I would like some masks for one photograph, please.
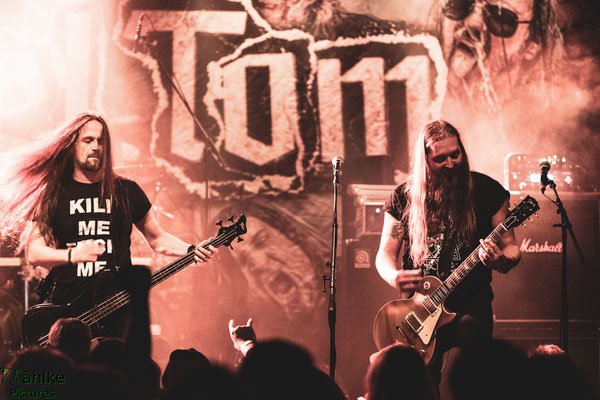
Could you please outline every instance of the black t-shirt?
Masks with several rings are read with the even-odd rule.
[[[53,268],[53,274],[56,286],[52,295],[52,303],[65,304],[80,294],[92,277],[103,268],[126,267],[131,266],[131,256],[130,249],[132,225],[142,220],[151,208],[151,203],[141,188],[133,181],[119,177],[115,182],[115,190],[121,194],[128,212],[121,207],[111,203],[110,199],[100,198],[101,182],[91,184],[81,183],[71,179],[66,184],[60,195],[51,226],[57,249],[65,249],[83,240],[92,239],[103,242],[106,250],[95,262],[80,262],[76,264],[61,264]]]
[[[499,210],[510,195],[498,182],[486,175],[471,171],[472,187],[472,198],[476,219],[476,238],[485,238],[494,228],[491,219]],[[447,299],[445,305],[449,310],[466,313],[485,304],[489,305],[493,298],[491,286],[491,270],[479,263]],[[429,255],[421,267],[425,276],[432,275],[438,277],[438,262],[444,238],[444,233],[429,234],[428,239]],[[383,209],[399,221],[407,204],[405,189],[405,184],[400,184],[392,193]],[[451,258],[450,272],[454,271],[478,245],[478,241],[471,243],[465,241],[457,240]],[[404,269],[413,269],[413,264],[410,255],[410,242],[408,236],[408,230],[404,228],[404,254],[401,255]]]

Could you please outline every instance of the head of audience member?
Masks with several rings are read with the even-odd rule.
[[[144,395],[148,398],[154,398],[158,396],[160,392],[161,380],[161,369],[157,362],[150,358],[149,358],[146,363],[142,363],[141,366],[142,370],[139,375],[138,381],[140,382],[140,386],[144,388]]]
[[[586,379],[567,353],[558,346],[553,344],[544,344],[539,346],[529,354],[529,374],[536,397],[546,399],[564,399],[568,398],[587,399],[598,399],[598,393],[594,393],[594,389]]]
[[[93,339],[89,359],[89,363],[96,365],[102,365],[110,367],[115,367],[122,368],[125,362],[124,353],[125,342],[121,338],[102,337]]]
[[[206,364],[202,369],[197,370],[196,374],[191,374],[187,371],[183,371],[187,376],[185,380],[178,379],[172,382],[168,380],[167,385],[161,394],[162,400],[177,400],[187,398],[192,398],[200,400],[211,400],[215,399],[226,400],[237,400],[247,397],[244,392],[238,377],[229,370],[221,366]],[[179,368],[184,366],[180,363]]]
[[[168,363],[165,368],[162,378],[162,384],[165,389],[170,389],[190,384],[194,385],[199,376],[203,374],[209,369],[211,365],[208,359],[200,352],[193,348],[188,349],[175,349],[170,355]]]
[[[49,333],[48,344],[64,353],[77,363],[87,362],[91,344],[91,331],[88,325],[76,318],[60,318],[51,327]]]
[[[71,387],[73,399],[80,398],[84,398],[87,400],[125,400],[137,395],[137,393],[131,393],[132,389],[128,385],[127,381],[124,375],[118,370],[107,366],[93,365],[80,365],[73,373],[73,381]]]
[[[461,347],[449,373],[449,383],[453,398],[457,400],[486,399],[494,400],[517,399],[529,399],[531,383],[526,379],[527,365],[527,358],[525,352],[509,342],[494,339],[489,341],[480,341]]]
[[[258,343],[248,352],[239,369],[239,375],[251,399],[263,400],[278,399],[321,399],[326,400],[345,399],[344,395],[334,381],[321,371],[314,367],[312,358],[306,350],[294,344],[281,340],[272,340]]]
[[[135,395],[149,398],[159,394],[160,386],[160,368],[156,362],[150,358],[144,360],[140,362],[133,364],[127,358],[126,351],[127,353],[126,344],[123,339],[111,337],[100,337],[92,340],[92,348],[90,352],[89,363],[94,366],[102,368],[106,368],[117,374],[123,376],[128,388],[136,391]]]
[[[399,343],[386,348],[376,355],[367,373],[366,380],[369,400],[404,399],[415,399],[432,400],[436,399],[436,392],[434,388],[432,379],[423,360],[414,348]]]

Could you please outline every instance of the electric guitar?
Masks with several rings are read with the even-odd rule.
[[[48,341],[48,333],[53,323],[60,318],[75,317],[87,324],[95,333],[100,329],[102,321],[117,310],[121,309],[130,302],[130,295],[124,290],[114,291],[107,297],[103,295],[109,285],[112,274],[107,275],[94,277],[93,281],[87,289],[71,303],[64,305],[57,305],[49,303],[38,304],[28,309],[23,318],[22,324],[23,340],[24,345],[36,344],[42,346],[46,346]],[[246,217],[242,214],[235,223],[233,217],[228,218],[232,224],[228,226],[223,226],[221,220],[216,224],[220,226],[217,236],[201,247],[206,249],[210,246],[219,247],[224,245],[232,248],[231,243],[237,237],[239,242],[243,240],[240,236],[247,232]],[[154,287],[195,262],[194,251],[191,251],[151,274],[150,288]]]
[[[415,348],[427,364],[431,361],[435,346],[437,329],[453,320],[457,314],[446,311],[444,301],[480,261],[479,254],[480,244],[443,282],[433,276],[424,277],[415,293],[411,298],[393,300],[384,305],[378,312],[375,318],[373,329],[373,336],[378,351],[397,342]],[[487,238],[495,243],[499,240],[502,235],[510,229],[519,225],[539,209],[539,205],[534,198],[528,196],[509,213],[505,220],[492,231]]]

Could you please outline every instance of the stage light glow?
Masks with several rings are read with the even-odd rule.
[[[48,94],[42,78],[42,74],[39,63],[35,54],[26,44],[23,38],[14,33],[4,30],[0,34],[0,118],[9,116],[31,107],[46,97]]]

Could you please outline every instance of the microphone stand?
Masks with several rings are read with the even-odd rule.
[[[328,316],[328,320],[330,332],[330,378],[335,379],[336,357],[335,334],[336,316],[336,312],[335,291],[336,293],[335,280],[336,257],[337,249],[338,230],[337,215],[338,194],[339,178],[339,169],[334,165],[333,194],[333,209],[332,232],[331,255],[331,259],[326,264],[330,269],[330,277],[328,278],[323,274],[323,285],[324,283],[323,293],[327,293],[326,286],[326,281],[329,281],[329,295]]]
[[[568,314],[567,291],[567,231],[571,235],[575,248],[581,262],[583,263],[585,260],[583,253],[578,243],[575,235],[572,229],[572,225],[569,219],[566,211],[556,189],[556,185],[553,180],[546,178],[541,182],[545,185],[549,185],[553,190],[557,200],[553,200],[545,194],[545,187],[542,187],[542,194],[557,206],[556,213],[561,215],[561,223],[552,225],[561,228],[562,233],[561,237],[562,245],[562,258],[561,281],[561,298],[560,321],[559,346],[566,352],[568,352]]]
[[[155,59],[160,70],[167,79],[172,89],[181,100],[186,110],[193,120],[195,125],[201,133],[204,144],[205,142],[204,156],[207,172],[206,174],[204,208],[204,230],[208,229],[209,224],[208,221],[210,193],[210,183],[212,171],[211,164],[211,158],[214,158],[222,169],[228,169],[216,146],[203,127],[186,99],[175,74],[168,70],[160,60],[153,48],[151,44],[147,42],[146,36],[141,36],[140,39],[151,55]],[[151,20],[147,17],[151,24],[153,29],[155,30]],[[212,157],[207,156],[212,155]]]

